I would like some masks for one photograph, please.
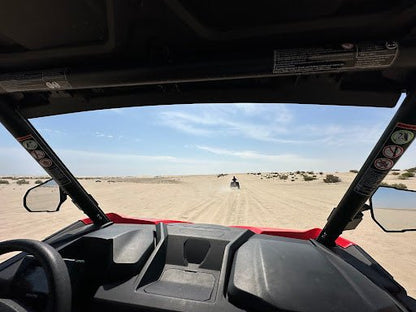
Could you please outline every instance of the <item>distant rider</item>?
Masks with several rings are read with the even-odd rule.
[[[233,182],[235,183],[237,180],[235,176],[233,176],[232,181]]]

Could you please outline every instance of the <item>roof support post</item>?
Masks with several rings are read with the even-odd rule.
[[[0,121],[5,127],[16,139],[23,147],[35,160],[57,183],[71,198],[75,205],[91,218],[95,225],[102,225],[111,222],[105,214],[99,207],[97,202],[94,199],[82,186],[67,168],[29,121],[21,115],[19,109],[5,99],[0,97]]]
[[[356,214],[360,212],[363,206],[376,190],[382,181],[416,137],[416,90],[409,91],[406,97],[362,167],[338,205],[331,213],[326,224],[317,239],[317,241],[329,247],[335,245],[335,241],[345,229],[349,222],[353,220]]]

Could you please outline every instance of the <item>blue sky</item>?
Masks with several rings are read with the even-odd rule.
[[[401,190],[397,190],[393,188],[379,188],[373,197],[372,200],[373,207],[381,209],[401,209],[416,210],[415,201],[416,203],[416,192],[412,191],[413,192],[404,192]],[[394,223],[398,220],[394,220],[393,223]]]
[[[392,109],[286,104],[200,104],[116,109],[33,119],[31,121],[75,175],[157,175],[180,174],[204,174],[228,172],[287,171],[299,170],[340,171],[359,169],[398,107]],[[44,174],[42,170],[9,134],[2,126],[0,132],[0,175]],[[412,148],[399,162],[397,167],[404,168],[416,166],[410,155],[416,148]]]

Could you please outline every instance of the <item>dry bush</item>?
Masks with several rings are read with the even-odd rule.
[[[391,184],[390,186],[398,189],[407,189],[407,186],[405,184],[401,183],[393,183],[395,184]]]
[[[337,176],[331,174],[327,174],[326,176],[327,177],[323,179],[324,183],[334,183],[341,182],[341,179]]]
[[[315,177],[308,175],[304,174],[306,175],[303,175],[304,181],[311,181],[316,180],[316,177]]]
[[[24,179],[20,179],[16,181],[16,184],[20,185],[25,184],[29,184],[29,181],[27,181]]]

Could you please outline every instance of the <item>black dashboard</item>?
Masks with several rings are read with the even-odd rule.
[[[330,250],[311,240],[304,240],[255,234],[249,230],[213,225],[172,223],[168,225],[161,223],[153,225],[115,224],[80,235],[66,235],[56,247],[66,262],[71,279],[73,294],[73,311],[407,311],[395,298],[395,294],[402,294],[404,290],[380,269],[359,247],[351,246],[346,249],[336,248]],[[12,288],[16,297],[39,310],[43,309],[47,301],[48,288],[43,271],[31,256],[25,255],[0,265],[0,287]]]

